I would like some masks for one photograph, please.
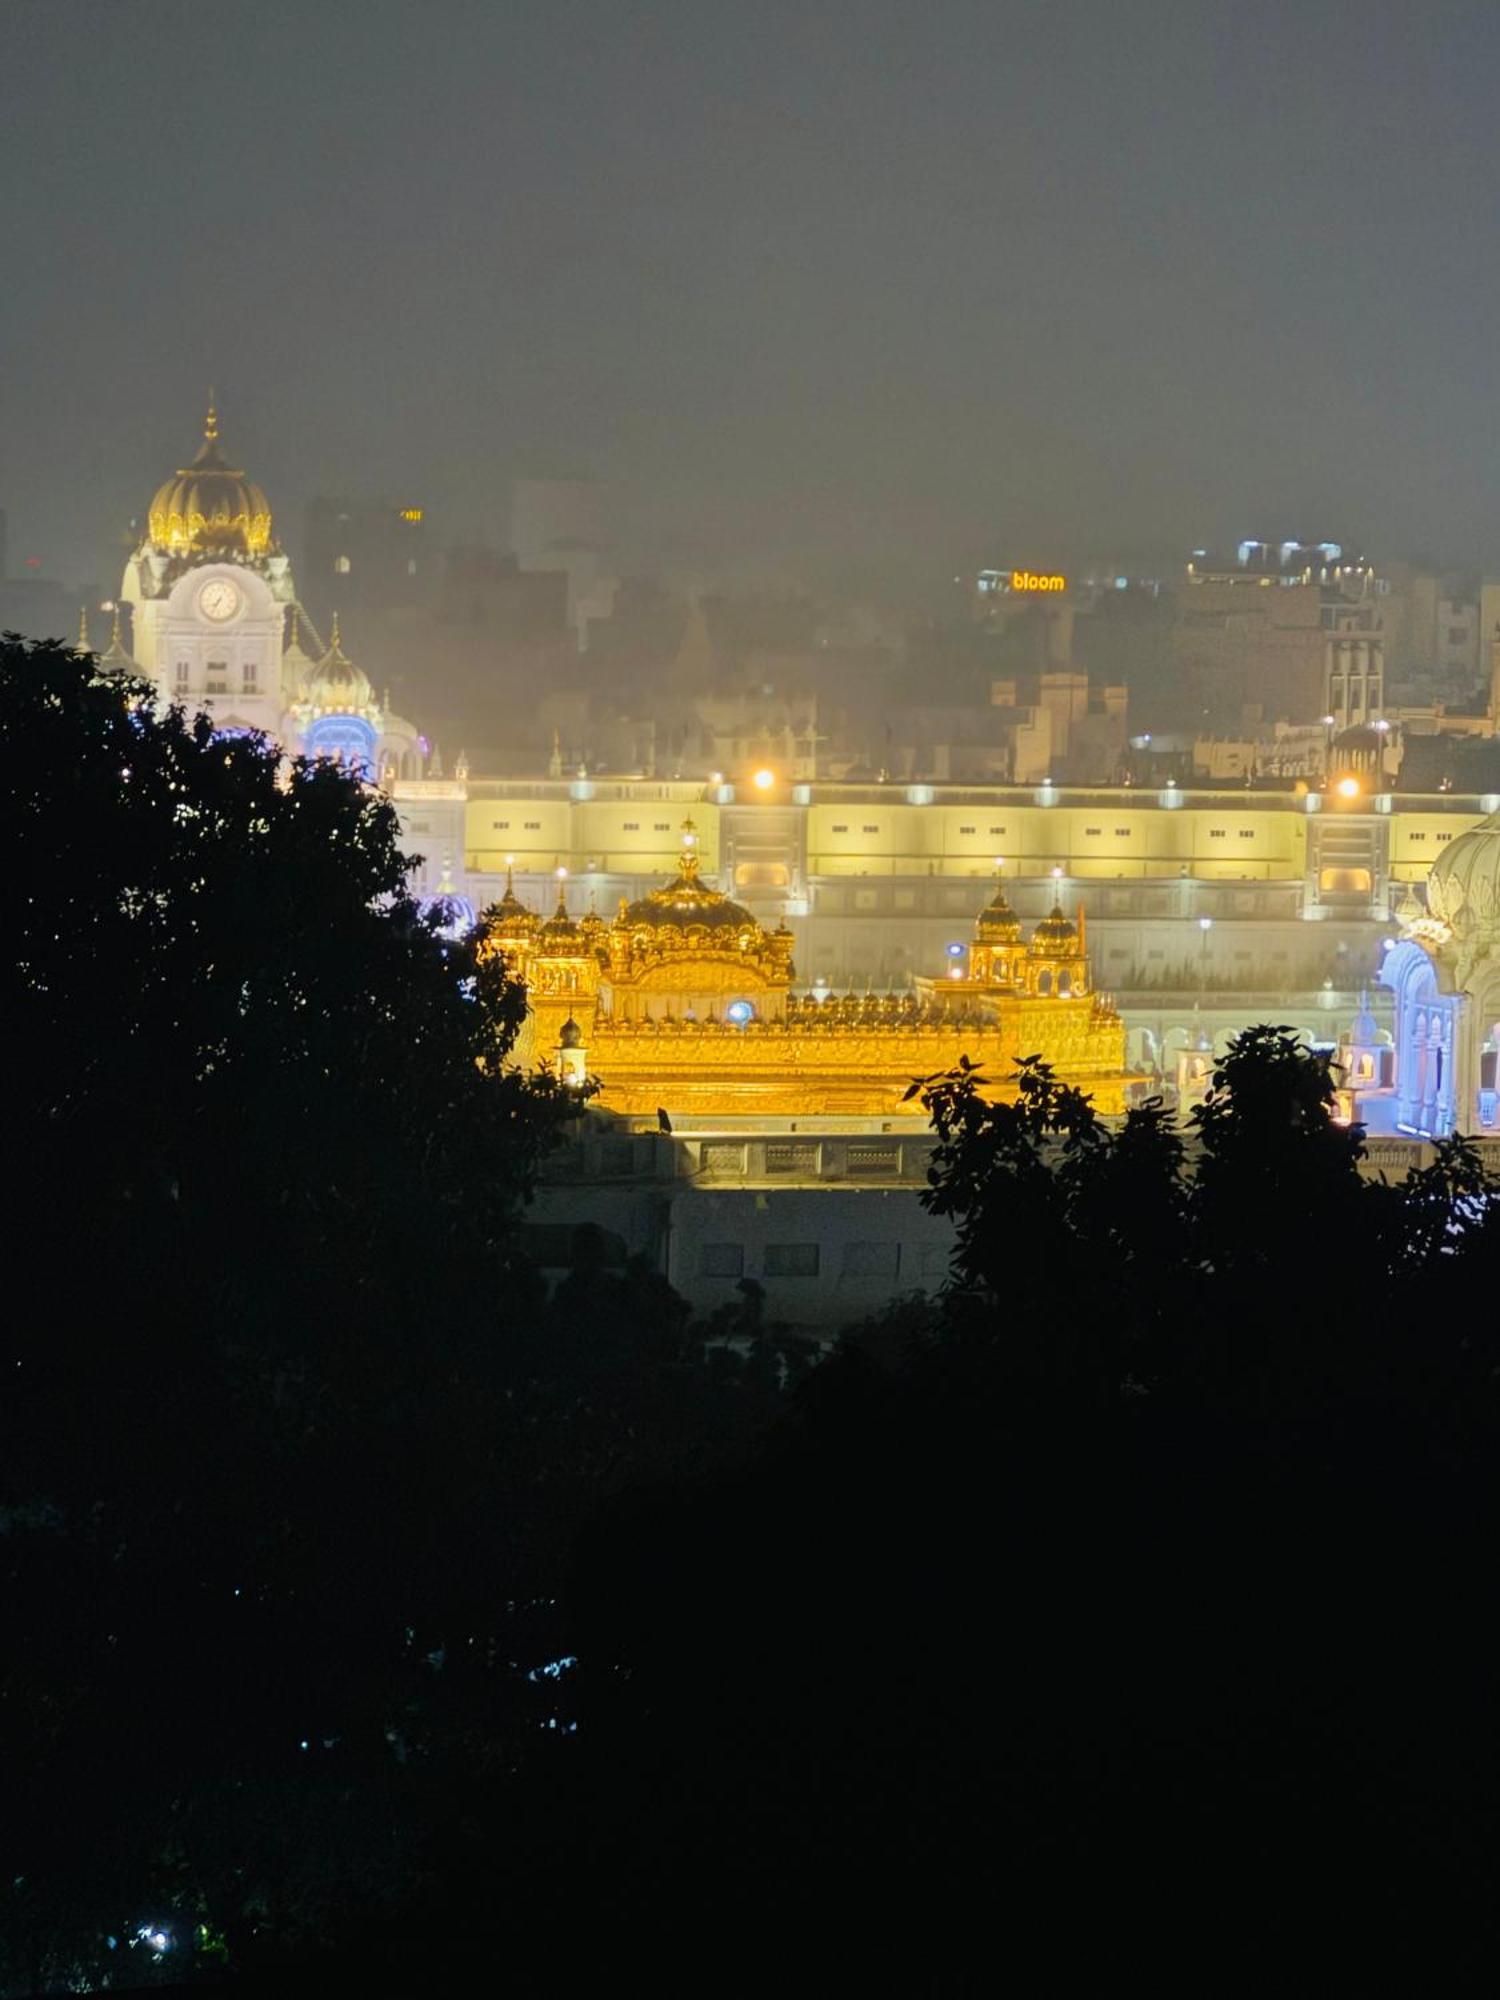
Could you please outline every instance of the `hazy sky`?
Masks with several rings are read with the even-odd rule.
[[[1424,551],[1500,569],[1498,10],[1491,5],[1191,4],[704,0],[572,5],[568,0],[268,0],[232,9],[164,0],[10,0],[0,14],[0,502],[10,514],[12,563],[35,551],[54,573],[97,573],[120,525],[194,445],[206,384],[218,387],[226,438],[294,531],[311,492],[346,489],[429,506],[439,540],[505,537],[507,480],[518,471],[596,472],[618,492],[631,556],[918,588],[981,556],[1052,563],[1086,550],[1172,548],[1244,532],[1342,534],[1383,555]]]

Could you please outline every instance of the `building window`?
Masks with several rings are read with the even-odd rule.
[[[1117,826],[1114,830],[1115,837],[1119,838],[1128,836],[1130,829],[1127,827],[1121,827]]]
[[[878,824],[864,824],[861,829],[863,834],[874,834],[880,831]]]
[[[1238,836],[1242,841],[1255,838],[1255,829],[1240,829]]]
[[[767,1143],[765,1161],[767,1174],[775,1174],[799,1172],[817,1173],[819,1148],[815,1142],[773,1141]]]
[[[1004,835],[1007,829],[1003,826],[991,826],[988,830],[990,835]]]
[[[843,824],[836,824],[831,827],[831,832],[835,834],[846,834],[849,829],[847,823]]]
[[[653,830],[658,832],[671,831],[670,822],[655,822]]]
[[[352,565],[349,556],[340,554],[336,557],[334,563],[334,569],[337,574],[344,575],[351,573]]]
[[[640,826],[639,822],[627,822],[622,824],[622,831],[638,831]]]
[[[769,1244],[765,1246],[763,1268],[765,1277],[798,1278],[813,1278],[819,1275],[820,1246],[815,1243]]]
[[[1410,840],[1414,843],[1425,843],[1427,839],[1427,834],[1422,832],[1418,832],[1410,834]]]
[[[510,824],[509,820],[492,821],[492,830],[509,830]]]
[[[179,688],[185,688],[189,680],[189,666],[187,660],[179,660],[176,664],[176,683]]]
[[[523,825],[524,830],[540,830],[541,822],[537,821],[525,821]]]
[[[698,1269],[699,1277],[730,1279],[739,1279],[744,1273],[744,1249],[740,1243],[702,1243],[699,1248]]]
[[[1084,832],[1086,837],[1100,837],[1102,834],[1102,828],[1098,827],[1085,827]]]
[[[408,558],[406,569],[408,576],[415,576],[418,572],[418,564],[416,558]]]
[[[842,1275],[846,1278],[869,1278],[894,1279],[898,1275],[900,1243],[872,1241],[864,1242],[847,1242],[843,1247],[842,1260]]]
[[[1217,839],[1221,840],[1227,837],[1224,829],[1210,829],[1209,837],[1212,839]]]
[[[977,831],[977,827],[972,825],[965,825],[959,827],[958,831],[960,835],[974,835]]]
[[[247,661],[242,666],[242,690],[246,693],[256,693],[258,686],[258,672],[256,663]]]

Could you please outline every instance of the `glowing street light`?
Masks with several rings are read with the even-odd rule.
[[[759,791],[764,793],[773,788],[776,782],[776,776],[773,770],[767,767],[762,767],[754,772],[752,779],[753,786]]]
[[[1361,787],[1358,780],[1352,776],[1347,776],[1339,780],[1335,788],[1338,796],[1347,800],[1351,800],[1359,796]]]

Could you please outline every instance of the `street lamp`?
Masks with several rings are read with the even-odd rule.
[[[1200,999],[1206,991],[1206,964],[1209,935],[1213,926],[1212,916],[1203,915],[1197,920],[1200,933],[1199,987]]]

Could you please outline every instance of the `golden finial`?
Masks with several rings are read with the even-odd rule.
[[[341,643],[339,613],[335,610],[332,614],[331,624],[330,651],[337,655],[341,650]]]
[[[111,642],[111,650],[121,648],[122,644],[119,605],[116,601],[112,607]]]
[[[208,404],[204,430],[205,443],[216,443],[219,435],[219,427],[215,391],[211,385],[208,392]]]
[[[77,650],[81,653],[87,653],[91,650],[88,626],[87,604],[80,604],[79,631],[77,643]]]

